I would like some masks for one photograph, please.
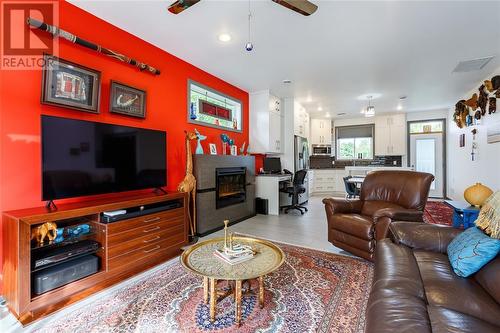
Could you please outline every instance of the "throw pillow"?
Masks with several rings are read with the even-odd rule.
[[[470,227],[452,240],[448,246],[447,251],[451,266],[456,274],[462,277],[467,277],[477,272],[490,261],[495,258],[500,251],[500,240],[489,237],[476,227]]]
[[[497,191],[486,200],[481,209],[478,217],[475,222],[475,224],[493,238],[500,239],[500,191]]]

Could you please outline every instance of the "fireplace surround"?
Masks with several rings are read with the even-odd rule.
[[[223,221],[226,219],[230,220],[230,224],[239,222],[255,215],[255,158],[251,156],[213,155],[198,155],[194,154],[193,159],[194,168],[193,171],[196,178],[196,213],[197,236],[203,236],[220,229],[224,227]]]

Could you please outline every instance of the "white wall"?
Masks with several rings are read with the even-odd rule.
[[[420,111],[414,112],[416,111],[408,112],[406,115],[406,120],[409,121],[432,120],[430,119],[446,119],[448,116],[448,109],[442,109],[438,110],[424,111]]]
[[[453,121],[454,106],[448,112],[448,121],[447,125],[448,131],[447,139],[448,165],[448,196],[455,200],[463,200],[463,191],[469,186],[477,182],[480,182],[495,191],[500,189],[500,143],[487,144],[487,127],[496,124],[500,123],[500,109],[494,114],[486,114],[481,120],[481,125],[459,129]],[[478,145],[475,161],[471,160],[472,131],[473,127],[477,129],[476,141]],[[474,85],[474,89],[462,97],[467,100],[477,89],[483,82],[479,82]],[[465,147],[459,148],[459,135],[465,132]],[[500,68],[486,78],[487,79],[500,74]],[[497,109],[500,105],[497,98]]]
[[[283,115],[282,119],[283,139],[283,148],[281,158],[282,169],[294,170],[294,111],[295,103],[293,98],[285,98],[283,101],[283,109],[282,111]]]

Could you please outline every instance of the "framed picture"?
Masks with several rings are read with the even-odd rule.
[[[44,65],[42,73],[42,86],[41,103],[65,107],[98,114],[99,112],[99,99],[101,80],[101,74],[99,71],[79,65],[51,55],[44,54]]]
[[[465,134],[461,134],[459,137],[459,147],[465,147]]]
[[[209,144],[210,154],[213,155],[217,155],[217,149],[216,144],[212,143]]]
[[[146,118],[146,92],[142,90],[132,87],[126,85],[115,81],[111,81],[110,102],[110,113],[117,113],[140,118]]]
[[[230,151],[231,155],[235,156],[239,155],[237,153],[237,147],[236,145],[232,145],[230,149]]]

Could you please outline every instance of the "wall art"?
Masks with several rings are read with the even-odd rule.
[[[110,96],[110,113],[117,113],[140,118],[146,118],[146,92],[142,90],[132,87],[126,85],[115,81],[111,81]]]
[[[41,101],[43,104],[56,105],[88,112],[99,113],[99,98],[101,79],[101,73],[96,70],[82,66],[54,56],[45,54],[44,57],[44,67],[42,73],[42,93]]]

